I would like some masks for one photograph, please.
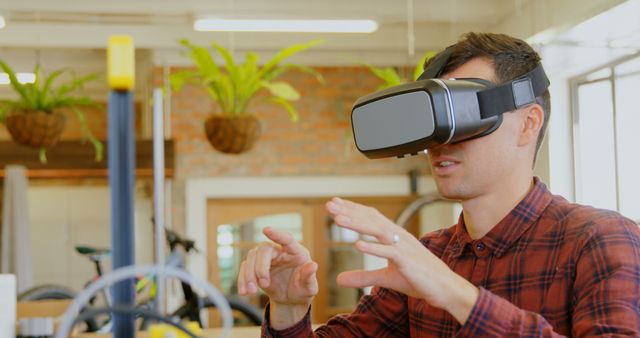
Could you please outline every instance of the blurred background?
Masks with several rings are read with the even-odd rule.
[[[234,286],[239,263],[250,247],[265,239],[260,230],[267,224],[288,230],[308,247],[319,264],[320,293],[313,308],[314,321],[320,322],[337,313],[350,311],[364,291],[336,287],[335,274],[348,269],[373,267],[381,263],[357,253],[352,245],[358,236],[337,228],[324,210],[326,199],[338,195],[375,206],[393,220],[417,197],[436,191],[424,155],[400,159],[368,160],[353,145],[349,116],[354,100],[387,84],[413,80],[415,66],[470,31],[504,33],[527,40],[541,55],[551,83],[552,111],[548,133],[538,158],[536,173],[554,192],[574,201],[615,210],[639,222],[640,160],[639,105],[633,100],[640,86],[640,0],[410,0],[406,1],[358,0],[345,1],[269,0],[168,1],[26,0],[0,2],[0,59],[13,70],[19,83],[27,84],[64,70],[50,85],[57,90],[87,76],[75,95],[89,101],[55,109],[65,122],[58,143],[46,148],[46,163],[39,146],[28,147],[16,141],[10,122],[15,109],[8,109],[0,133],[0,180],[4,239],[1,259],[25,263],[28,268],[19,275],[19,290],[43,284],[61,284],[78,291],[96,274],[92,263],[74,251],[76,244],[110,248],[109,192],[105,159],[96,161],[94,140],[105,144],[107,123],[106,43],[110,34],[132,35],[136,47],[135,124],[137,147],[135,197],[136,263],[153,262],[152,100],[153,89],[162,88],[165,129],[165,226],[195,241],[199,252],[188,255],[188,268],[230,294],[237,293]],[[436,202],[422,208],[406,225],[417,236],[456,223],[461,208],[453,202]],[[256,142],[250,147],[226,130],[216,131],[204,128],[211,114],[255,117],[240,128]],[[280,72],[258,83],[254,94],[244,86],[280,52],[293,45],[305,46],[278,63]],[[22,99],[6,69],[0,72],[0,101],[8,102]],[[223,86],[241,98],[255,94],[247,105],[234,108],[216,101]],[[234,84],[211,85],[212,69],[235,76]],[[18,242],[8,245],[8,228],[28,229]],[[218,141],[243,148],[236,153],[222,152]],[[247,299],[258,307],[264,305],[264,296]],[[231,73],[226,56],[241,66]],[[202,66],[211,58],[217,65],[216,69]],[[56,129],[57,122],[46,122],[47,128]],[[302,21],[303,26],[278,26]]]

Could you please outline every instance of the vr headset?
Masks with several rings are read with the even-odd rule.
[[[416,155],[434,146],[459,142],[488,135],[500,126],[503,118],[502,114],[535,103],[536,97],[543,94],[550,84],[541,64],[537,65],[533,70],[512,81],[499,85],[483,79],[473,78],[439,79],[453,51],[452,45],[436,58],[415,82],[399,85],[359,98],[353,106],[351,118],[355,142],[359,151],[369,158],[400,157],[407,155]]]

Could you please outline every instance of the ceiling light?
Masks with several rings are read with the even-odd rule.
[[[4,28],[6,24],[6,22],[3,16],[0,16],[0,29]]]
[[[19,82],[23,84],[30,83],[34,83],[35,81],[35,74],[33,73],[16,73],[16,76]],[[0,85],[6,85],[10,84],[10,80],[8,74],[6,73],[0,73]]]
[[[324,33],[371,33],[376,31],[378,27],[377,21],[371,20],[254,20],[232,19],[199,19],[194,22],[194,29],[197,31],[222,31],[245,32],[283,32]]]

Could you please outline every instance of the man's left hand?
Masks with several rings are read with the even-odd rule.
[[[358,240],[355,245],[358,250],[364,253],[388,259],[388,267],[370,271],[360,270],[342,272],[337,278],[338,284],[345,287],[365,287],[374,285],[391,289],[415,298],[422,298],[435,307],[441,308],[449,312],[462,324],[466,321],[478,297],[479,291],[475,286],[451,270],[447,265],[431,252],[417,239],[403,228],[398,226],[379,212],[377,209],[339,198],[334,198],[326,204],[326,209],[332,214],[337,225],[375,238],[377,242]]]

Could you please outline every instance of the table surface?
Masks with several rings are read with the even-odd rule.
[[[252,326],[248,327],[237,327],[232,329],[231,338],[251,338],[260,337],[260,326]],[[222,330],[218,328],[214,328],[212,329],[205,329],[203,337],[208,338],[220,337]],[[73,336],[73,338],[108,338],[112,336],[109,334],[94,334],[84,333]],[[136,336],[136,338],[149,338],[147,332],[139,332]]]

